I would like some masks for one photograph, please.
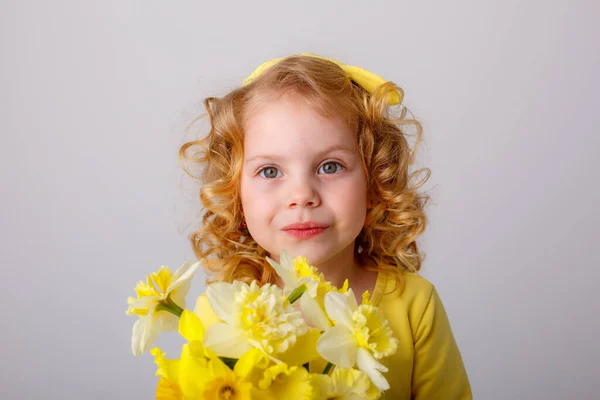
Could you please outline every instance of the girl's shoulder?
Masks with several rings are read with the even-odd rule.
[[[434,285],[429,281],[423,277],[415,273],[404,273],[402,277],[402,285],[398,286],[397,282],[392,276],[380,274],[373,297],[372,303],[380,308],[388,318],[394,320],[398,319],[405,323],[409,323],[410,326],[415,327],[419,325],[426,311],[437,305],[440,301]]]
[[[399,286],[397,281],[392,276],[380,273],[378,277],[373,296],[373,302],[375,303],[395,301],[393,302],[416,303],[427,303],[431,298],[435,291],[434,285],[429,281],[423,277],[415,273],[404,272],[402,276],[402,284]]]

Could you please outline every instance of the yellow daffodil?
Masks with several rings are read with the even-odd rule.
[[[303,366],[296,366],[290,367],[284,363],[281,363],[271,366],[264,371],[263,376],[258,385],[258,387],[262,390],[263,398],[271,399],[308,400],[312,399],[314,390],[310,382],[310,377],[308,372]]]
[[[218,358],[212,358],[210,366],[210,377],[212,378],[206,385],[202,399],[221,400],[252,400],[252,392],[256,390],[244,377],[240,376],[230,369]]]
[[[253,348],[245,354],[235,365],[234,370],[238,375],[246,378],[258,390],[255,392],[261,400],[275,400],[284,399],[297,400],[312,399],[314,393],[310,380],[310,375],[304,367],[300,366],[290,366],[283,362],[276,363],[259,349]]]
[[[183,346],[179,363],[177,382],[184,400],[207,399],[231,399],[250,400],[249,391],[252,385],[234,373],[212,352],[204,347],[203,340],[205,329],[198,316],[188,310],[183,310],[179,322],[179,333],[189,342]],[[165,370],[168,366],[163,362],[159,364],[159,373],[172,377],[171,370]]]
[[[248,380],[232,371],[225,363],[216,356],[206,357],[202,351],[190,344],[185,344],[182,349],[180,369],[180,377],[179,381],[184,400],[191,400],[210,399],[219,400],[223,399],[232,400],[250,400],[252,391],[256,390]]]
[[[180,388],[178,384],[174,383],[163,377],[161,377],[157,385],[156,392],[156,400],[184,400],[184,398]]]
[[[149,275],[146,283],[140,281],[135,288],[137,299],[130,297],[128,301],[129,306],[126,315],[136,315],[140,317],[134,325],[132,336],[132,351],[134,355],[140,355],[151,346],[160,332],[177,330],[177,319],[185,305],[185,297],[189,289],[192,278],[200,262],[194,263],[187,261],[173,274],[167,266],[163,266],[156,272]]]
[[[244,354],[237,362],[233,370],[228,367],[222,360],[211,352],[205,352],[190,343],[183,346],[181,361],[180,384],[185,400],[207,399],[222,400],[239,400],[262,399],[266,398],[264,392],[254,385],[251,378],[255,375],[261,377],[260,370],[267,367],[269,361],[263,359],[263,353],[257,349],[252,349]]]
[[[317,400],[337,399],[342,400],[376,400],[381,396],[381,392],[371,383],[368,376],[359,370],[336,367],[331,375],[319,374],[313,374],[311,377],[311,383],[315,390],[314,399]]]
[[[158,383],[156,391],[156,400],[183,400],[183,394],[179,385],[179,359],[173,359],[175,360],[165,358],[166,353],[162,352],[160,348],[153,348],[150,352],[155,358],[155,362],[158,368],[156,375],[161,377]]]
[[[317,300],[312,297],[308,295],[303,295],[300,299],[300,305],[302,312],[304,318],[310,325],[323,331],[328,329],[332,326],[331,322],[324,311],[322,307]]]
[[[358,306],[351,288],[346,295],[335,292],[328,293],[325,297],[325,307],[329,318],[335,322],[334,326],[325,331],[317,343],[317,348],[322,357],[329,362],[344,368],[351,368],[356,366],[367,375],[380,391],[389,389],[389,384],[381,372],[387,372],[387,368],[377,360],[396,352],[398,341],[392,336],[392,331],[379,309],[371,305],[365,304]]]
[[[297,337],[307,334],[310,329],[301,316],[300,312],[294,310],[291,304],[287,301],[278,287],[268,284],[259,287],[255,280],[249,285],[243,282],[236,281],[232,283],[218,282],[210,284],[207,289],[207,296],[212,309],[222,322],[215,323],[208,327],[204,336],[204,345],[220,356],[232,358],[239,358],[246,352],[254,347],[261,349],[264,353],[270,356],[286,352],[296,343]]]
[[[203,350],[201,344],[197,339],[202,330],[196,317],[190,312],[186,310],[182,315],[182,323],[180,323],[180,331],[185,331],[191,342],[183,346],[181,360],[168,360],[159,348],[155,348],[150,351],[155,357],[155,362],[159,368],[156,375],[161,376],[157,386],[156,395],[156,400],[202,400],[206,399],[249,400],[253,398],[261,398],[265,396],[251,396],[252,392],[259,394],[260,390],[254,387],[245,376],[257,367],[262,366],[255,354],[247,354],[238,362],[240,366],[233,371],[214,355]]]

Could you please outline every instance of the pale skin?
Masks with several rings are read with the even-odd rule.
[[[294,94],[287,94],[267,101],[246,120],[244,127],[244,161],[241,179],[241,201],[248,230],[256,242],[267,251],[272,259],[278,262],[281,249],[287,251],[292,257],[303,255],[325,275],[326,279],[339,287],[347,278],[358,299],[364,290],[373,290],[378,273],[362,269],[354,256],[355,241],[364,224],[368,205],[372,207],[375,201],[367,192],[367,181],[356,144],[354,131],[340,118],[325,118],[307,106]],[[327,226],[322,232],[309,238],[294,237],[283,229],[288,224],[313,221]]]

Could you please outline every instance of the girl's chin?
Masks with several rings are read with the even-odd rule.
[[[312,265],[317,266],[321,264],[330,259],[332,253],[336,253],[335,249],[328,246],[324,246],[322,245],[295,245],[280,247],[284,250],[293,258],[300,256],[306,257],[306,258]],[[276,257],[279,258],[279,252]]]
[[[303,256],[307,258],[312,265],[319,262],[326,258],[324,255],[328,252],[325,249],[314,246],[298,246],[289,245],[283,246],[280,249],[285,251],[292,259],[299,256]],[[277,250],[277,253],[271,252],[267,252],[267,255],[272,259],[279,262],[280,254],[280,250]]]

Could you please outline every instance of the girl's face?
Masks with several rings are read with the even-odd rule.
[[[285,95],[277,99],[266,102],[247,119],[245,126],[243,171],[241,181],[241,200],[246,223],[251,236],[277,261],[282,248],[293,257],[300,255],[306,256],[315,266],[329,265],[334,266],[354,259],[354,242],[364,225],[367,208],[367,183],[353,132],[341,118],[326,119],[306,105],[295,95]],[[292,225],[303,223],[308,225],[296,227]]]

